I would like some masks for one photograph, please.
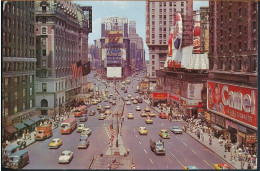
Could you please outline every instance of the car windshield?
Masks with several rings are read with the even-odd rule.
[[[46,131],[38,131],[39,134],[42,134]]]
[[[62,152],[61,155],[62,156],[69,156],[71,154],[69,153]]]
[[[50,142],[55,143],[59,140],[53,140]]]
[[[163,131],[161,132],[167,134],[169,132],[165,131]]]
[[[75,112],[79,112],[81,111],[77,109],[75,110],[73,111]]]
[[[164,146],[160,143],[157,144],[158,147],[161,147]]]

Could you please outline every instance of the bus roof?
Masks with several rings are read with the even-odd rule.
[[[12,151],[12,150],[20,147],[20,146],[16,144],[13,144],[8,146],[3,150],[8,151]]]
[[[75,120],[77,119],[74,118],[69,118],[62,122],[63,123],[70,123],[74,121]]]
[[[16,152],[11,155],[10,157],[19,157],[28,152],[27,150],[20,150]]]

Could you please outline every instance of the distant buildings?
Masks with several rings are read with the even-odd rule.
[[[61,109],[64,109],[64,105],[71,97],[81,92],[85,92],[87,85],[87,76],[83,76],[73,79],[71,65],[81,60],[82,64],[88,62],[88,35],[91,31],[91,22],[89,18],[86,18],[86,13],[91,11],[91,7],[81,7],[71,2],[61,1],[35,1],[36,19],[36,23],[35,27],[36,31],[36,58],[37,56],[36,73],[37,78],[35,83],[36,91],[36,106],[40,114],[45,115],[56,115],[62,113]],[[60,108],[62,104],[63,108]]]
[[[2,6],[2,52],[2,84],[1,82],[2,90],[2,110],[1,114],[2,118],[2,135],[4,139],[9,139],[13,138],[16,132],[20,135],[25,128],[25,124],[18,125],[36,114],[35,103],[35,87],[34,85],[36,77],[36,58],[35,54],[36,50],[35,41],[35,13],[34,6],[35,2],[31,1],[23,1],[19,2],[11,1],[1,2]]]

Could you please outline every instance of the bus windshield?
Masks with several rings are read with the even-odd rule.
[[[67,128],[70,126],[67,124],[61,124],[61,128],[64,128],[62,129]]]

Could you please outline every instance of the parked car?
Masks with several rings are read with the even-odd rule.
[[[126,101],[126,105],[131,105],[131,103],[128,99],[128,101]]]
[[[86,125],[84,124],[79,124],[77,130],[78,133],[82,133],[81,132],[85,127],[86,129]]]
[[[89,144],[88,136],[81,136],[77,146],[79,150],[80,149],[82,148],[86,148],[90,145]]]
[[[52,148],[59,148],[62,144],[62,139],[58,138],[54,138],[49,144],[49,148],[51,149]]]
[[[216,164],[215,162],[214,164],[214,168],[218,170],[220,170],[231,169],[230,165],[222,163]]]
[[[150,108],[149,107],[145,107],[144,110],[146,112],[150,112]]]
[[[198,167],[193,165],[189,165],[191,166],[184,166],[184,169],[187,170],[198,170]]]
[[[63,150],[59,158],[59,163],[70,163],[74,156],[74,153],[72,151],[68,150],[64,150],[64,152]]]
[[[79,119],[80,122],[84,122],[88,120],[88,118],[87,114],[82,114],[80,118]]]
[[[171,131],[176,134],[182,134],[182,129],[181,129],[177,126],[172,126],[174,127],[170,127],[170,131]]]
[[[96,114],[95,110],[91,110],[89,113],[89,116],[94,116]]]

